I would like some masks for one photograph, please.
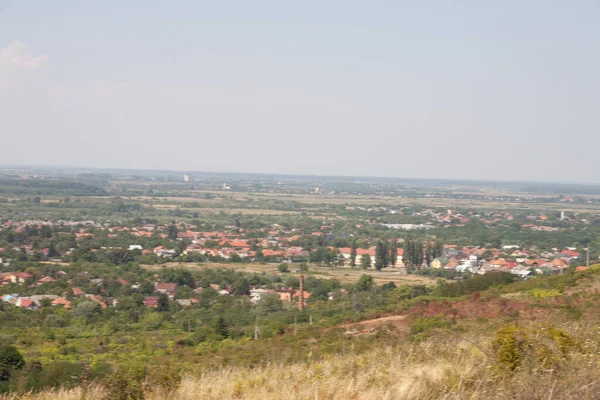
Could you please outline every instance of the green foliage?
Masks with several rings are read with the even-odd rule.
[[[368,291],[372,289],[374,285],[374,280],[372,276],[370,275],[363,274],[360,278],[355,287],[357,291],[361,292]]]
[[[278,271],[282,273],[286,273],[289,272],[288,265],[284,263],[278,265]]]
[[[499,372],[511,372],[526,366],[533,368],[539,367],[544,368],[559,368],[563,361],[575,351],[582,351],[581,344],[564,331],[551,325],[546,327],[538,328],[527,328],[513,324],[498,329],[495,333],[492,343],[492,349],[496,362],[496,367]]]
[[[420,317],[415,320],[411,325],[411,334],[413,337],[413,339],[417,339],[421,340],[430,334],[433,330],[438,329],[446,329],[451,326],[451,322],[444,318],[440,316],[435,316],[433,317]]]
[[[220,316],[216,318],[214,325],[214,332],[221,337],[225,339],[229,337],[229,329],[227,324],[223,316]]]
[[[11,375],[12,371],[24,368],[25,362],[22,356],[19,352],[14,346],[4,344],[0,346],[0,381],[5,381],[9,379]]]
[[[158,304],[156,308],[156,311],[160,312],[164,312],[169,311],[169,298],[166,294],[162,293],[161,292],[158,296]]]
[[[144,392],[142,382],[145,372],[142,367],[127,368],[122,368],[107,376],[102,383],[108,391],[108,398],[118,400],[138,400],[144,398]]]

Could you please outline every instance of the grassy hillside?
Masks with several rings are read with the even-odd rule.
[[[570,399],[594,399],[600,392],[599,336],[600,312],[596,306],[600,297],[600,267],[592,267],[588,271],[535,279],[492,288],[462,297],[442,298],[420,297],[391,306],[395,311],[372,316],[370,320],[349,322],[319,330],[303,324],[295,337],[293,331],[267,340],[227,340],[216,345],[201,345],[196,350],[201,357],[213,361],[214,368],[190,369],[181,375],[173,371],[167,363],[147,369],[141,380],[141,371],[134,368],[119,371],[90,384],[83,377],[77,388],[31,394],[9,395],[7,399],[28,398],[51,399],[262,399],[466,399]],[[291,356],[286,351],[301,352]],[[330,347],[327,353],[322,352],[323,347]]]

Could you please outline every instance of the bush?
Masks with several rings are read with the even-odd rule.
[[[581,347],[578,341],[562,330],[553,326],[537,329],[527,329],[515,324],[511,324],[497,330],[492,341],[492,349],[496,362],[496,368],[500,371],[511,372],[526,366],[533,368],[559,368],[561,363],[575,351],[582,351]]]
[[[446,329],[451,326],[451,322],[448,320],[440,316],[436,316],[432,317],[420,317],[416,319],[413,323],[411,327],[411,334],[413,340],[421,340],[427,337],[433,330],[438,329]]]
[[[283,263],[279,265],[278,264],[278,268],[279,272],[284,273],[285,273],[289,272],[288,265],[284,263]]]
[[[562,294],[559,290],[555,289],[539,289],[535,288],[537,289],[532,289],[531,293],[533,297],[540,298],[544,298],[557,297],[562,296]]]

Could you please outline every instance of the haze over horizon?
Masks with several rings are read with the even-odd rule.
[[[600,67],[600,2],[531,1],[522,4],[501,2],[421,3],[306,2],[291,5],[273,1],[259,1],[245,4],[231,2],[179,1],[161,4],[134,0],[118,5],[97,1],[80,3],[64,0],[50,2],[5,0],[0,7],[0,129],[3,145],[2,164],[41,165],[71,165],[80,167],[313,175],[537,181],[600,182],[595,162],[599,145]]]

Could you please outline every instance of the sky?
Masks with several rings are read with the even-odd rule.
[[[323,1],[220,1],[0,0],[0,163],[138,169],[423,178],[600,182],[597,158],[600,147],[600,2],[595,0],[453,1]]]

